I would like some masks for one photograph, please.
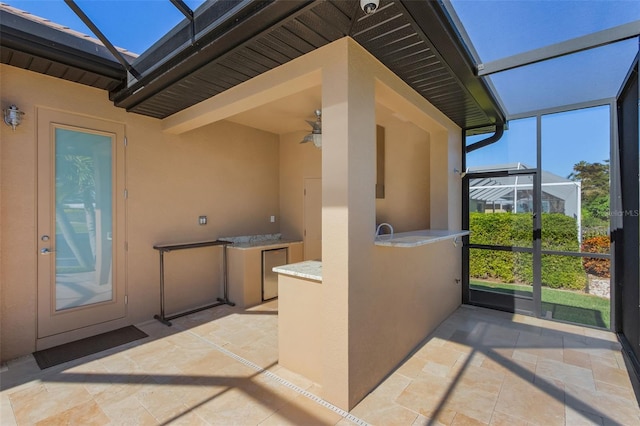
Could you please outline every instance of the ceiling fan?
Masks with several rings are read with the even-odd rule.
[[[322,142],[322,126],[321,115],[322,113],[320,109],[316,109],[315,112],[316,117],[316,121],[306,120],[308,124],[312,126],[312,132],[306,135],[300,143],[312,142],[317,148],[321,148]]]

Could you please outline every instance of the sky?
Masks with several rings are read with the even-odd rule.
[[[482,62],[487,62],[513,55],[517,53],[547,46],[555,43],[634,21],[640,19],[640,2],[636,0],[451,0],[453,5],[468,34],[472,40]]]
[[[618,25],[640,19],[640,1],[636,0],[450,0],[472,41],[482,63],[490,61]],[[140,54],[183,19],[183,15],[167,0],[76,0],[77,3],[109,39],[115,45]],[[10,5],[87,34],[92,33],[62,0],[1,0]],[[194,11],[205,0],[185,0],[186,4]]]
[[[486,63],[614,27],[640,20],[640,0],[451,0],[455,11],[470,38],[477,53],[478,63]],[[500,95],[500,99],[509,116],[516,116],[527,112],[547,109],[560,104],[577,104],[596,99],[607,99],[616,95],[638,51],[638,39],[637,38],[495,74],[488,78]]]
[[[480,62],[487,62],[627,23],[640,20],[640,0],[451,0],[454,10],[470,37]],[[638,37],[599,48],[492,75],[490,79],[509,118],[527,112],[543,110],[560,105],[578,104],[596,99],[608,101],[615,97],[638,50]],[[114,45],[139,54],[145,51],[185,17],[168,0],[75,0]],[[543,169],[564,177],[570,173],[578,152],[586,162],[600,162],[609,157],[607,141],[610,137],[608,106],[582,112],[544,117],[543,123]],[[500,143],[475,153],[469,164],[495,164],[520,161],[535,164],[530,145],[532,136],[530,119],[510,122],[510,129]],[[10,5],[90,35],[90,31],[62,0],[1,0]],[[205,0],[185,0],[194,11]]]
[[[75,0],[78,5],[114,46],[126,49],[139,55],[150,47],[176,25],[184,19],[184,15],[168,0]],[[97,38],[62,0],[1,0],[5,3],[17,8],[91,36]],[[205,0],[185,0],[186,4],[194,11]]]
[[[541,117],[541,136],[542,150],[541,169],[565,178],[573,171],[573,166],[581,161],[602,163],[610,158],[610,109],[607,105],[546,115]],[[536,117],[511,121],[503,137],[496,143],[470,153],[467,158],[467,167],[496,165],[520,162],[531,168],[536,167],[537,162],[536,153]],[[468,139],[469,143],[486,138],[487,134]]]
[[[640,0],[507,0],[452,0],[455,11],[472,41],[479,63],[488,62],[635,21],[640,20]],[[541,111],[561,105],[577,105],[595,100],[609,101],[616,96],[638,51],[638,37],[602,47],[492,75],[490,79],[509,115],[515,116],[532,111]],[[573,165],[582,160],[593,163],[610,159],[610,107],[600,106],[562,113],[543,115],[541,123],[542,157],[541,169],[566,178],[573,170]],[[508,129],[500,141],[483,149],[472,152],[467,159],[467,166],[483,166],[521,162],[535,168],[536,163],[536,118],[510,120]],[[488,135],[482,135],[474,138],[479,141]]]

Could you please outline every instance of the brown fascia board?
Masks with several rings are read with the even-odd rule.
[[[401,0],[400,2],[411,18],[430,42],[436,52],[448,66],[451,73],[457,76],[460,82],[491,120],[491,124],[502,124],[506,121],[504,113],[484,80],[475,75],[475,65],[472,60],[472,56],[448,16],[440,1],[431,1]]]
[[[221,8],[218,2],[206,3],[196,11],[194,19],[195,37],[192,38],[191,23],[185,19],[175,28],[134,62],[133,66],[143,76],[140,80],[121,90],[110,92],[110,98],[116,106],[130,110],[201,67],[219,58],[228,52],[311,4],[315,0],[296,1],[284,0],[257,1],[253,0],[241,0],[231,3],[233,7]]]
[[[80,69],[122,82],[126,82],[126,71],[104,46],[91,40],[79,37],[40,23],[0,9],[0,46],[12,49],[51,61]],[[135,59],[130,55],[129,59]]]

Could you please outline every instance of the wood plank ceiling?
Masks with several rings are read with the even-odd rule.
[[[138,61],[143,78],[141,82],[111,96],[115,104],[133,112],[158,118],[163,118],[213,96],[269,70],[343,37],[350,36],[462,128],[484,126],[503,122],[503,116],[484,83],[473,74],[473,65],[470,60],[464,61],[464,53],[449,34],[448,44],[436,49],[425,31],[432,33],[447,31],[454,32],[453,28],[444,28],[448,24],[442,10],[435,2],[382,0],[378,12],[366,16],[359,7],[359,2],[351,0],[320,0],[307,2],[287,2],[289,9],[271,10],[278,2],[270,2],[246,19],[246,27],[252,30],[235,39],[235,45],[226,50],[220,48],[225,36],[238,28],[231,29],[205,40],[206,33],[193,54],[209,60],[196,66],[189,65],[189,56],[180,62],[168,60],[171,64],[162,74],[146,75],[149,59],[154,57],[153,51],[143,54]],[[167,45],[185,43],[175,37],[157,48],[168,52]],[[457,70],[447,63],[447,54],[455,64]],[[223,51],[217,55],[210,55],[207,50]],[[445,44],[443,34],[438,38]]]

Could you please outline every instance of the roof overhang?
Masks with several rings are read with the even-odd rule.
[[[126,78],[126,72],[105,47],[96,40],[55,25],[2,4],[0,11],[0,34],[1,62],[10,65],[106,90],[115,90],[122,86]],[[127,55],[132,61],[136,57]]]
[[[95,73],[108,80],[107,86],[114,104],[135,113],[163,119],[212,97],[268,71],[344,37],[351,37],[418,93],[462,128],[474,128],[504,123],[504,115],[483,80],[473,73],[476,66],[440,2],[425,0],[380,0],[380,8],[372,15],[365,15],[355,0],[309,0],[301,1],[279,0],[237,0],[221,2],[208,1],[195,11],[192,19],[185,19],[164,37],[131,63],[137,74],[136,78],[126,73],[122,66],[111,57],[105,47],[88,56],[79,39],[71,40],[63,32],[47,36],[48,28],[29,29],[34,24],[14,16],[6,29],[4,10],[2,24],[3,62],[29,69],[25,64],[5,57],[5,48],[15,55],[26,54],[37,60],[43,59]]]
[[[372,15],[365,15],[358,2],[325,0],[291,2],[285,0],[255,1],[226,2],[225,10],[217,3],[206,3],[196,12],[193,24],[186,19],[163,39],[142,55],[132,64],[143,77],[123,90],[112,92],[111,97],[115,104],[130,111],[159,118],[164,118],[343,37],[351,37],[425,98],[463,128],[491,125],[504,122],[504,117],[490,91],[474,73],[475,66],[442,7],[436,2],[424,0],[382,0],[378,11]]]

